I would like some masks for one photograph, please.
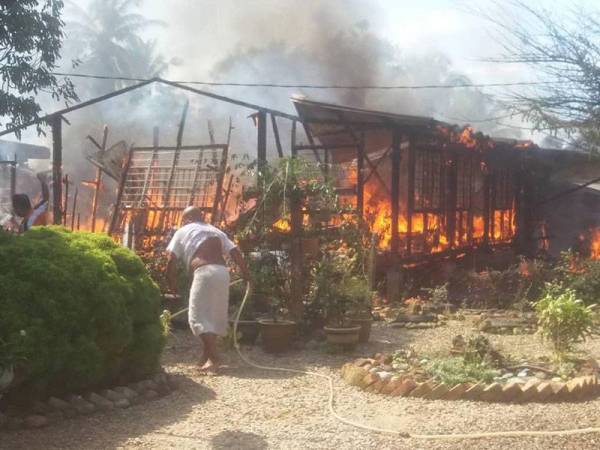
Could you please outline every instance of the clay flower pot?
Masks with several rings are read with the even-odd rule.
[[[328,343],[338,345],[356,345],[359,341],[359,337],[361,326],[340,327],[326,326],[324,329]]]
[[[352,320],[352,325],[360,326],[359,339],[359,343],[367,343],[370,337],[372,324],[373,320],[370,318],[356,318]]]
[[[260,320],[259,323],[263,349],[268,353],[282,353],[288,351],[296,328],[296,322],[285,320],[280,320],[276,321],[272,320]]]
[[[255,320],[239,320],[237,328],[237,332],[238,342],[241,344],[250,345],[254,345],[257,339],[260,332],[259,326],[259,322]],[[235,321],[230,321],[230,325],[233,329]]]

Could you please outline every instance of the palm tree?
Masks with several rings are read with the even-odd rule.
[[[151,26],[163,26],[164,22],[148,19],[138,12],[142,0],[92,0],[90,6],[85,10],[71,1],[69,3],[71,20],[67,20],[67,29],[71,39],[81,72],[111,76],[134,77],[149,77],[159,75],[166,70],[168,65],[156,51],[155,41],[145,41],[139,34]],[[91,87],[92,94],[96,94],[124,87],[131,82],[120,80],[97,80]]]

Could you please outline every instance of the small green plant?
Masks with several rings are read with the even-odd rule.
[[[535,304],[535,309],[538,315],[538,332],[544,340],[549,341],[557,361],[562,363],[566,359],[574,344],[585,339],[591,332],[593,324],[593,317],[592,306],[586,306],[577,296],[574,290],[555,283],[549,283],[546,287],[545,295]]]
[[[481,382],[488,383],[493,381],[495,377],[499,376],[500,372],[484,361],[475,359],[468,361],[460,357],[451,357],[442,359],[434,360],[428,363],[425,368],[428,374],[436,381],[451,386],[463,383],[474,383]]]
[[[168,310],[164,310],[160,316],[160,319],[163,330],[163,335],[164,337],[168,337],[171,331],[171,323],[172,315],[170,311]]]
[[[344,326],[348,320],[350,314],[355,315],[363,314],[370,311],[370,307],[372,296],[368,286],[368,282],[365,276],[352,274],[356,256],[345,249],[341,248],[335,251],[326,251],[321,259],[312,270],[309,296],[309,303],[312,309],[321,311],[326,321],[332,325]]]

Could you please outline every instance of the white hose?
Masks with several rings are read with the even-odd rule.
[[[406,438],[429,440],[470,439],[507,437],[542,436],[561,436],[596,433],[600,433],[600,427],[594,427],[563,430],[541,431],[506,431],[452,434],[416,434],[395,430],[378,428],[356,422],[341,416],[335,411],[334,404],[334,383],[332,377],[319,373],[301,370],[277,367],[263,366],[252,362],[241,353],[237,337],[237,328],[240,317],[250,293],[250,283],[247,282],[244,296],[234,321],[233,331],[234,345],[239,357],[247,364],[258,369],[308,375],[318,377],[328,381],[329,389],[328,409],[331,415],[339,421],[348,425],[365,430],[380,433],[391,434]]]

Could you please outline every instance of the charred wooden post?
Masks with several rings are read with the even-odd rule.
[[[97,209],[98,205],[100,191],[102,180],[102,171],[100,168],[96,168],[96,175],[94,183],[94,191],[92,203],[91,226],[91,232],[95,232],[96,226]],[[108,126],[104,124],[103,131],[103,137],[101,145],[99,147],[95,142],[95,144],[99,149],[102,155],[106,150],[107,141],[108,133]]]
[[[227,207],[234,177],[232,173],[229,177],[227,188],[225,192],[224,198],[221,207],[220,216],[221,220],[226,215]]]
[[[407,192],[407,219],[406,253],[410,256],[412,252],[412,222],[414,210],[415,180],[415,168],[416,162],[414,144],[414,140],[412,136],[409,139],[409,143],[407,152],[408,154],[408,176],[407,185],[408,183]]]
[[[211,216],[211,222],[213,225],[219,223],[220,219],[220,207],[221,201],[223,194],[223,187],[226,169],[227,169],[229,147],[225,146],[222,153],[222,157],[218,174],[217,175],[216,185],[216,189]]]
[[[277,123],[276,118],[277,117],[272,114],[271,113],[271,118],[273,133],[278,154],[279,158],[283,158],[284,156],[282,147],[280,139],[280,136]]]
[[[63,205],[63,212],[62,223],[66,228],[67,224],[68,202],[69,196],[69,179],[68,174],[66,174],[63,179],[63,183],[65,184],[65,193]]]
[[[483,184],[484,192],[484,235],[483,240],[484,246],[488,246],[490,241],[491,233],[493,233],[493,229],[491,223],[493,224],[493,176],[490,171],[486,164],[486,171],[484,175],[484,180]]]
[[[71,230],[75,230],[75,221],[77,208],[78,188],[77,186],[75,189],[71,217],[71,227],[70,225]]]
[[[399,212],[400,190],[400,166],[401,150],[400,146],[401,140],[401,135],[398,129],[393,129],[392,150],[391,185],[392,194],[391,199],[392,203],[391,208],[391,212],[392,216],[391,221],[391,251],[393,256],[397,258],[399,247],[399,226]]]
[[[119,218],[120,210],[119,210],[121,203],[126,178],[130,167],[133,154],[133,144],[129,150],[127,159],[124,167],[122,171],[116,198],[115,205],[110,223],[108,230],[108,235],[113,235]]]
[[[516,208],[517,234],[515,240],[518,252],[528,256],[533,256],[536,249],[534,238],[534,232],[536,212],[536,206],[533,199],[534,187],[532,184],[533,177],[525,167],[521,167],[518,177],[518,184]]]
[[[312,150],[316,160],[319,164],[320,165],[322,165],[322,161],[316,148],[315,142],[310,130],[305,122],[302,122],[302,125],[310,145],[313,149]]]
[[[159,137],[159,128],[154,126],[153,131],[153,152],[147,167],[141,194],[140,197],[140,201],[138,205],[141,208],[146,199],[148,187],[149,185],[153,167],[156,163],[158,155]]]
[[[451,248],[455,246],[457,206],[457,181],[458,176],[457,161],[458,156],[455,152],[444,155],[447,163],[442,166],[445,173],[446,183],[448,190],[446,197],[446,221],[447,219],[446,229],[449,247]]]
[[[256,115],[257,125],[257,159],[259,171],[259,176],[261,176],[261,173],[264,169],[267,163],[267,132],[266,111],[258,111]]]
[[[62,121],[61,115],[55,115],[50,118],[53,144],[52,159],[53,191],[53,222],[56,226],[61,224],[62,216],[61,206],[62,200]]]
[[[291,153],[293,157],[297,156],[298,152],[297,146],[296,143],[296,134],[297,124],[295,120],[292,121],[291,140]]]
[[[168,207],[170,200],[175,176],[175,172],[179,159],[186,119],[189,106],[189,101],[186,101],[179,126],[177,137],[176,147],[173,155],[173,159],[168,178],[167,184],[163,198],[163,207]],[[162,214],[159,222],[159,229],[163,229],[165,218],[165,214]]]
[[[356,189],[357,207],[357,213],[362,219],[364,211],[364,148],[365,136],[363,132],[360,140],[359,145],[356,146],[357,152],[357,182]]]

